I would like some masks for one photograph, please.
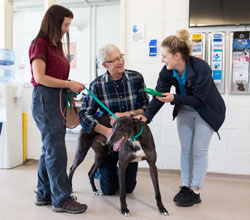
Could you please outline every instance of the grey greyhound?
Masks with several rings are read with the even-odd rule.
[[[126,216],[129,215],[129,210],[126,203],[125,174],[126,169],[129,163],[144,160],[148,162],[150,169],[150,173],[154,188],[156,201],[160,214],[165,215],[169,215],[162,202],[159,186],[157,168],[155,164],[157,156],[155,149],[155,146],[152,134],[147,124],[135,118],[122,117],[117,119],[113,126],[113,130],[107,141],[103,135],[95,133],[96,134],[87,134],[82,131],[80,133],[77,150],[73,165],[70,169],[69,177],[72,184],[72,178],[76,168],[82,162],[91,146],[95,152],[95,160],[88,174],[93,192],[100,195],[102,194],[96,188],[94,182],[94,176],[97,169],[102,165],[108,154],[109,150],[109,146],[113,145],[113,151],[119,151],[119,185],[120,193],[121,213]],[[106,117],[102,117],[97,119],[102,125],[110,126],[109,119]],[[137,138],[131,141],[135,137]]]

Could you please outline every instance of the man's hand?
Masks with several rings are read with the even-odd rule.
[[[112,128],[109,128],[103,125],[99,124],[97,124],[94,129],[94,131],[103,135],[108,139],[108,138],[112,132]]]
[[[105,135],[106,139],[108,139],[112,132],[112,128],[106,128],[104,132],[104,137]]]
[[[130,117],[130,113],[128,112],[125,112],[121,113],[115,113],[115,116],[118,118],[125,116]],[[110,122],[111,126],[113,126],[113,125],[116,120],[117,119],[112,116],[110,116],[111,121]]]
[[[148,121],[146,120],[148,119],[144,116],[142,115],[138,115],[133,118],[136,118],[144,122]]]

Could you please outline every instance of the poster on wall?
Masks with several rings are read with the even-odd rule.
[[[217,52],[213,51],[212,54],[212,62],[211,66],[212,68],[212,72],[213,78],[216,83],[220,83],[222,79],[222,52]]]
[[[223,63],[224,41],[224,33],[212,33],[211,47],[212,53],[212,60],[211,65],[213,77],[215,83],[221,83],[222,81]]]
[[[131,31],[131,38],[132,42],[144,42],[144,25],[142,24],[134,24],[133,26],[132,24]]]
[[[215,83],[220,93],[224,93],[225,81],[225,69],[224,71],[225,63],[225,32],[212,32],[208,34],[208,62],[212,70],[212,76]]]
[[[205,39],[205,35],[202,33],[193,33],[192,35],[191,33],[192,49],[192,56],[194,56],[204,60],[205,58],[205,53],[204,49],[205,49],[204,43]]]
[[[249,73],[249,54],[248,50],[250,47],[250,40],[248,39],[236,39],[234,40],[233,49],[232,61],[233,63],[233,82],[236,83],[244,83],[242,84],[248,83]]]
[[[66,43],[63,43],[63,50],[66,56],[70,62],[70,68],[72,69],[76,69],[76,42],[71,42],[69,46],[70,46],[70,55],[68,55],[67,46],[66,48]]]
[[[231,67],[231,86],[230,90],[231,92],[242,93],[249,93],[249,63],[250,41],[250,32],[244,31],[246,32],[235,32],[233,33],[232,44]]]
[[[2,122],[0,122],[0,135],[1,137],[2,126]]]

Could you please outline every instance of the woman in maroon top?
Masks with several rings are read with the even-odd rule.
[[[67,155],[65,143],[65,138],[66,130],[63,118],[60,112],[59,99],[60,88],[68,88],[75,92],[81,92],[85,85],[76,81],[68,81],[70,64],[63,52],[61,39],[65,33],[67,36],[67,40],[69,43],[69,27],[73,18],[73,14],[70,10],[58,5],[53,5],[47,11],[44,17],[38,34],[31,44],[29,51],[29,56],[30,60],[32,77],[31,82],[34,87],[32,99],[32,114],[37,126],[41,132],[42,142],[42,153],[39,162],[37,192],[35,204],[39,206],[53,204],[52,210],[56,212],[80,213],[85,211],[88,207],[84,204],[81,204],[76,201],[76,197],[71,196],[71,186],[66,172],[67,162]],[[65,90],[62,91],[62,100],[65,100]],[[66,103],[62,103],[63,110]]]

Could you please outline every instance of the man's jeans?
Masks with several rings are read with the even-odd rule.
[[[106,195],[111,195],[115,194],[119,187],[118,172],[117,164],[118,158],[118,153],[113,151],[112,150],[110,154],[108,157],[100,168],[100,183],[101,189],[105,196]],[[134,163],[129,163],[129,164],[126,170],[125,177],[125,181],[126,193],[132,193],[136,185],[136,179],[138,167],[138,162],[132,162]]]

